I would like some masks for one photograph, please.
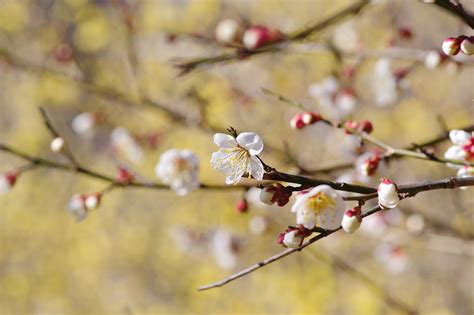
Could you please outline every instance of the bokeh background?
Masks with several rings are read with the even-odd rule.
[[[120,0],[0,0],[0,142],[32,155],[65,163],[69,161],[49,151],[51,137],[37,108],[43,106],[83,166],[114,177],[118,163],[126,163],[145,179],[155,181],[154,168],[162,151],[172,148],[189,148],[199,156],[201,182],[224,185],[224,177],[209,167],[210,154],[216,149],[212,141],[212,130],[224,130],[230,126],[262,135],[266,148],[261,156],[269,164],[287,172],[328,167],[357,159],[357,154],[347,136],[318,125],[299,131],[291,130],[288,121],[299,110],[260,92],[263,86],[323,112],[328,111],[309,92],[310,86],[359,61],[356,75],[350,82],[359,99],[351,118],[372,120],[375,136],[398,147],[434,138],[447,129],[467,126],[473,122],[473,61],[461,56],[458,63],[449,61],[429,70],[420,58],[391,59],[391,69],[412,69],[397,90],[397,98],[388,106],[377,106],[373,91],[382,88],[373,77],[379,57],[338,59],[328,50],[313,49],[312,43],[332,43],[350,54],[393,46],[425,52],[439,49],[444,37],[472,33],[458,18],[432,5],[416,1],[374,1],[361,12],[283,51],[200,69],[179,77],[175,59],[217,55],[226,48],[185,35],[191,33],[213,36],[215,25],[223,18],[238,18],[289,32],[310,25],[346,7],[355,1],[318,0],[314,1]],[[403,202],[399,208],[365,221],[361,230],[352,236],[340,233],[224,287],[199,293],[196,287],[215,281],[282,250],[275,241],[277,234],[295,221],[288,208],[266,207],[256,201],[253,189],[248,193],[249,211],[239,215],[233,205],[245,195],[244,190],[204,190],[180,198],[169,190],[125,188],[106,193],[99,208],[78,224],[66,210],[71,195],[101,190],[108,184],[77,173],[41,168],[23,173],[12,191],[0,197],[0,314],[402,314],[399,303],[425,314],[472,314],[474,288],[472,235],[473,227],[473,189],[429,192]],[[380,176],[390,177],[400,184],[454,176],[456,171],[441,164],[402,159],[384,166],[376,177],[367,180],[375,186]],[[102,118],[90,134],[77,134],[71,127],[73,119],[82,112],[94,112]],[[26,165],[24,160],[0,151],[0,173]],[[111,135],[116,127],[124,127],[135,141],[111,145]],[[317,175],[329,179],[352,175],[351,169]],[[397,29],[409,26],[412,38],[402,38]],[[449,145],[449,141],[435,148],[440,155]]]

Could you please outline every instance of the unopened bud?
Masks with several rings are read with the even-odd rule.
[[[239,213],[244,213],[248,211],[248,203],[246,199],[245,198],[241,198],[243,199],[238,200],[235,206],[235,210]]]
[[[245,32],[243,36],[243,43],[246,49],[251,50],[256,49],[270,43],[276,42],[282,39],[284,37],[280,31],[263,26],[254,26],[249,28]]]
[[[306,112],[302,114],[302,119],[305,125],[308,125],[313,124],[321,120],[322,119],[321,115],[318,114],[313,112]]]
[[[296,129],[301,129],[305,127],[305,123],[303,120],[303,114],[299,113],[301,114],[297,114],[290,120],[290,124],[291,128]]]
[[[461,50],[464,54],[469,55],[473,55],[474,53],[474,36],[470,36],[462,40],[460,47]]]
[[[362,220],[360,207],[356,207],[354,208],[346,211],[343,217],[341,225],[343,229],[346,233],[352,233],[354,232],[360,227]]]
[[[410,27],[402,26],[404,27],[399,27],[398,32],[400,37],[404,39],[411,39],[413,37],[413,33],[411,28]]]
[[[230,44],[240,42],[242,35],[243,31],[240,23],[232,19],[224,19],[217,24],[215,31],[215,37],[218,42],[225,44]]]
[[[64,139],[60,137],[56,137],[51,141],[50,146],[51,150],[56,153],[60,152],[63,150],[65,143]]]
[[[125,168],[123,167],[119,167],[118,169],[118,173],[116,179],[117,183],[124,185],[130,184],[134,179],[134,175]]]
[[[0,194],[3,194],[8,192],[12,189],[16,182],[19,174],[18,172],[7,172],[5,173],[0,175]]]
[[[84,204],[87,209],[94,209],[98,207],[100,203],[101,195],[100,193],[95,193],[87,196],[86,196]]]
[[[449,37],[444,40],[442,44],[442,48],[443,52],[447,55],[457,55],[460,50],[460,42],[458,38]]]
[[[55,59],[59,62],[68,62],[72,60],[73,58],[73,50],[71,46],[71,45],[64,43],[57,46],[54,53],[55,57]]]

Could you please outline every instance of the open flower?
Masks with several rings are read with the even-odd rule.
[[[297,197],[296,201],[292,207],[291,212],[296,213],[296,223],[302,225],[308,229],[312,229],[316,226],[328,229],[334,229],[339,227],[345,212],[343,200],[341,196],[333,189],[327,185],[321,185],[311,189],[301,192]]]
[[[474,133],[469,133],[464,130],[450,130],[449,137],[453,145],[445,152],[444,157],[447,159],[463,161],[474,161]],[[448,166],[457,167],[461,167],[460,165],[448,164]]]
[[[382,208],[389,209],[397,207],[398,204],[400,200],[398,193],[398,189],[395,183],[388,179],[384,178],[381,181],[380,185],[378,187],[378,196],[379,204]]]
[[[155,168],[156,175],[166,184],[170,185],[171,189],[179,195],[185,195],[199,187],[200,183],[198,177],[199,160],[195,154],[188,150],[183,150],[171,149],[162,154],[158,163]]]
[[[257,134],[249,132],[240,133],[236,138],[226,134],[218,133],[214,135],[214,143],[219,147],[219,151],[212,153],[211,164],[213,168],[226,174],[226,184],[234,184],[238,183],[243,175],[245,174],[259,180],[263,178],[264,169],[262,163],[257,156],[264,148],[263,142]]]

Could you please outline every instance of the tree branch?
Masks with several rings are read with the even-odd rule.
[[[263,267],[294,253],[302,250],[308,246],[319,240],[337,232],[343,228],[341,226],[332,230],[327,230],[311,238],[298,248],[287,249],[282,252],[261,261],[245,269],[222,280],[205,285],[198,288],[198,291],[200,291],[223,286],[235,280],[253,272]],[[399,191],[406,194],[403,198],[413,197],[415,195],[419,192],[440,189],[451,189],[466,186],[474,186],[474,177],[468,177],[464,178],[449,178],[437,181],[433,181],[420,184],[413,184],[400,186]],[[376,206],[362,214],[363,218],[371,215],[382,210],[380,206]]]
[[[473,29],[474,29],[474,16],[465,10],[460,2],[457,2],[449,0],[435,0],[434,4],[438,6],[443,9],[444,9],[457,16]]]

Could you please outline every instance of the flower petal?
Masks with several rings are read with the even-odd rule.
[[[262,162],[255,156],[251,156],[250,159],[247,172],[254,178],[258,180],[262,180],[263,178],[264,169],[263,166]]]
[[[231,136],[226,134],[220,133],[216,133],[213,139],[215,144],[220,148],[232,148],[237,146],[237,143],[235,139]]]
[[[454,144],[459,145],[463,145],[469,142],[469,141],[471,137],[470,133],[466,132],[466,131],[454,129],[455,130],[451,130],[449,134],[450,139]]]
[[[236,139],[238,144],[245,149],[248,150],[251,155],[258,155],[262,151],[264,146],[263,143],[262,139],[257,134],[250,132],[246,132],[239,134]]]
[[[449,149],[445,152],[444,156],[446,159],[459,160],[463,160],[466,158],[467,154],[460,146],[455,145],[448,148]]]

